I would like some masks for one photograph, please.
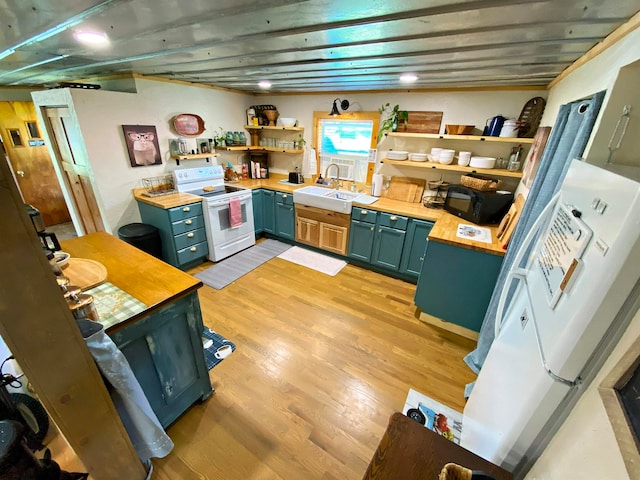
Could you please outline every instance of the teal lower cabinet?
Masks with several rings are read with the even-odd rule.
[[[149,224],[158,228],[162,245],[162,256],[164,261],[180,269],[185,270],[204,262],[208,254],[208,247],[202,206],[201,202],[166,209],[138,201],[138,207],[143,223]]]
[[[264,230],[264,217],[263,194],[263,189],[252,190],[252,201],[254,220],[254,226],[255,234],[258,235],[262,234]]]
[[[276,233],[275,199],[275,192],[268,190],[262,190],[263,216],[263,232],[275,235]]]
[[[293,195],[288,193],[279,192],[275,192],[275,225],[276,229],[275,234],[280,238],[295,241],[295,211],[293,201]]]
[[[434,224],[433,222],[415,219],[410,219],[402,255],[400,267],[400,272],[410,276],[417,280],[420,274],[425,254],[427,243],[427,238]]]
[[[426,254],[416,288],[415,303],[424,313],[472,331],[479,332],[489,302],[491,298],[501,265],[503,260],[502,256],[428,240]]]
[[[157,311],[118,331],[108,334],[126,357],[150,404],[163,427],[167,427],[195,402],[206,399],[213,393],[203,353],[202,340],[203,324],[197,292],[192,292]]]
[[[349,235],[348,257],[368,263],[371,263],[376,226],[378,212],[361,208],[354,207],[352,210]]]
[[[379,212],[377,221],[372,255],[371,264],[376,266],[395,271],[399,270],[401,261],[408,221],[408,217],[383,212]]]

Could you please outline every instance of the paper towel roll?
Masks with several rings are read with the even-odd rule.
[[[374,174],[372,180],[372,184],[371,193],[372,195],[377,197],[381,196],[383,181],[383,175],[379,174]]]

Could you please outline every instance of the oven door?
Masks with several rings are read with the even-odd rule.
[[[255,244],[254,222],[252,200],[251,193],[240,197],[240,202],[242,223],[236,227],[231,227],[229,205],[229,198],[204,199],[205,217],[209,247],[209,259],[217,261]]]

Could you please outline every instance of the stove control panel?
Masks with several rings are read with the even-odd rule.
[[[178,169],[174,170],[174,177],[177,184],[199,182],[218,179],[222,179],[224,176],[223,166],[218,165],[210,166],[192,168]]]

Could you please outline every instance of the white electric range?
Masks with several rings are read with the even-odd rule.
[[[175,185],[178,192],[192,194],[202,197],[203,213],[209,250],[208,258],[216,262],[255,244],[254,220],[252,202],[252,194],[250,189],[224,183],[224,167],[217,165],[202,167],[177,169],[173,173]],[[230,221],[229,200],[239,198],[242,216],[242,222],[240,226],[232,227]]]

